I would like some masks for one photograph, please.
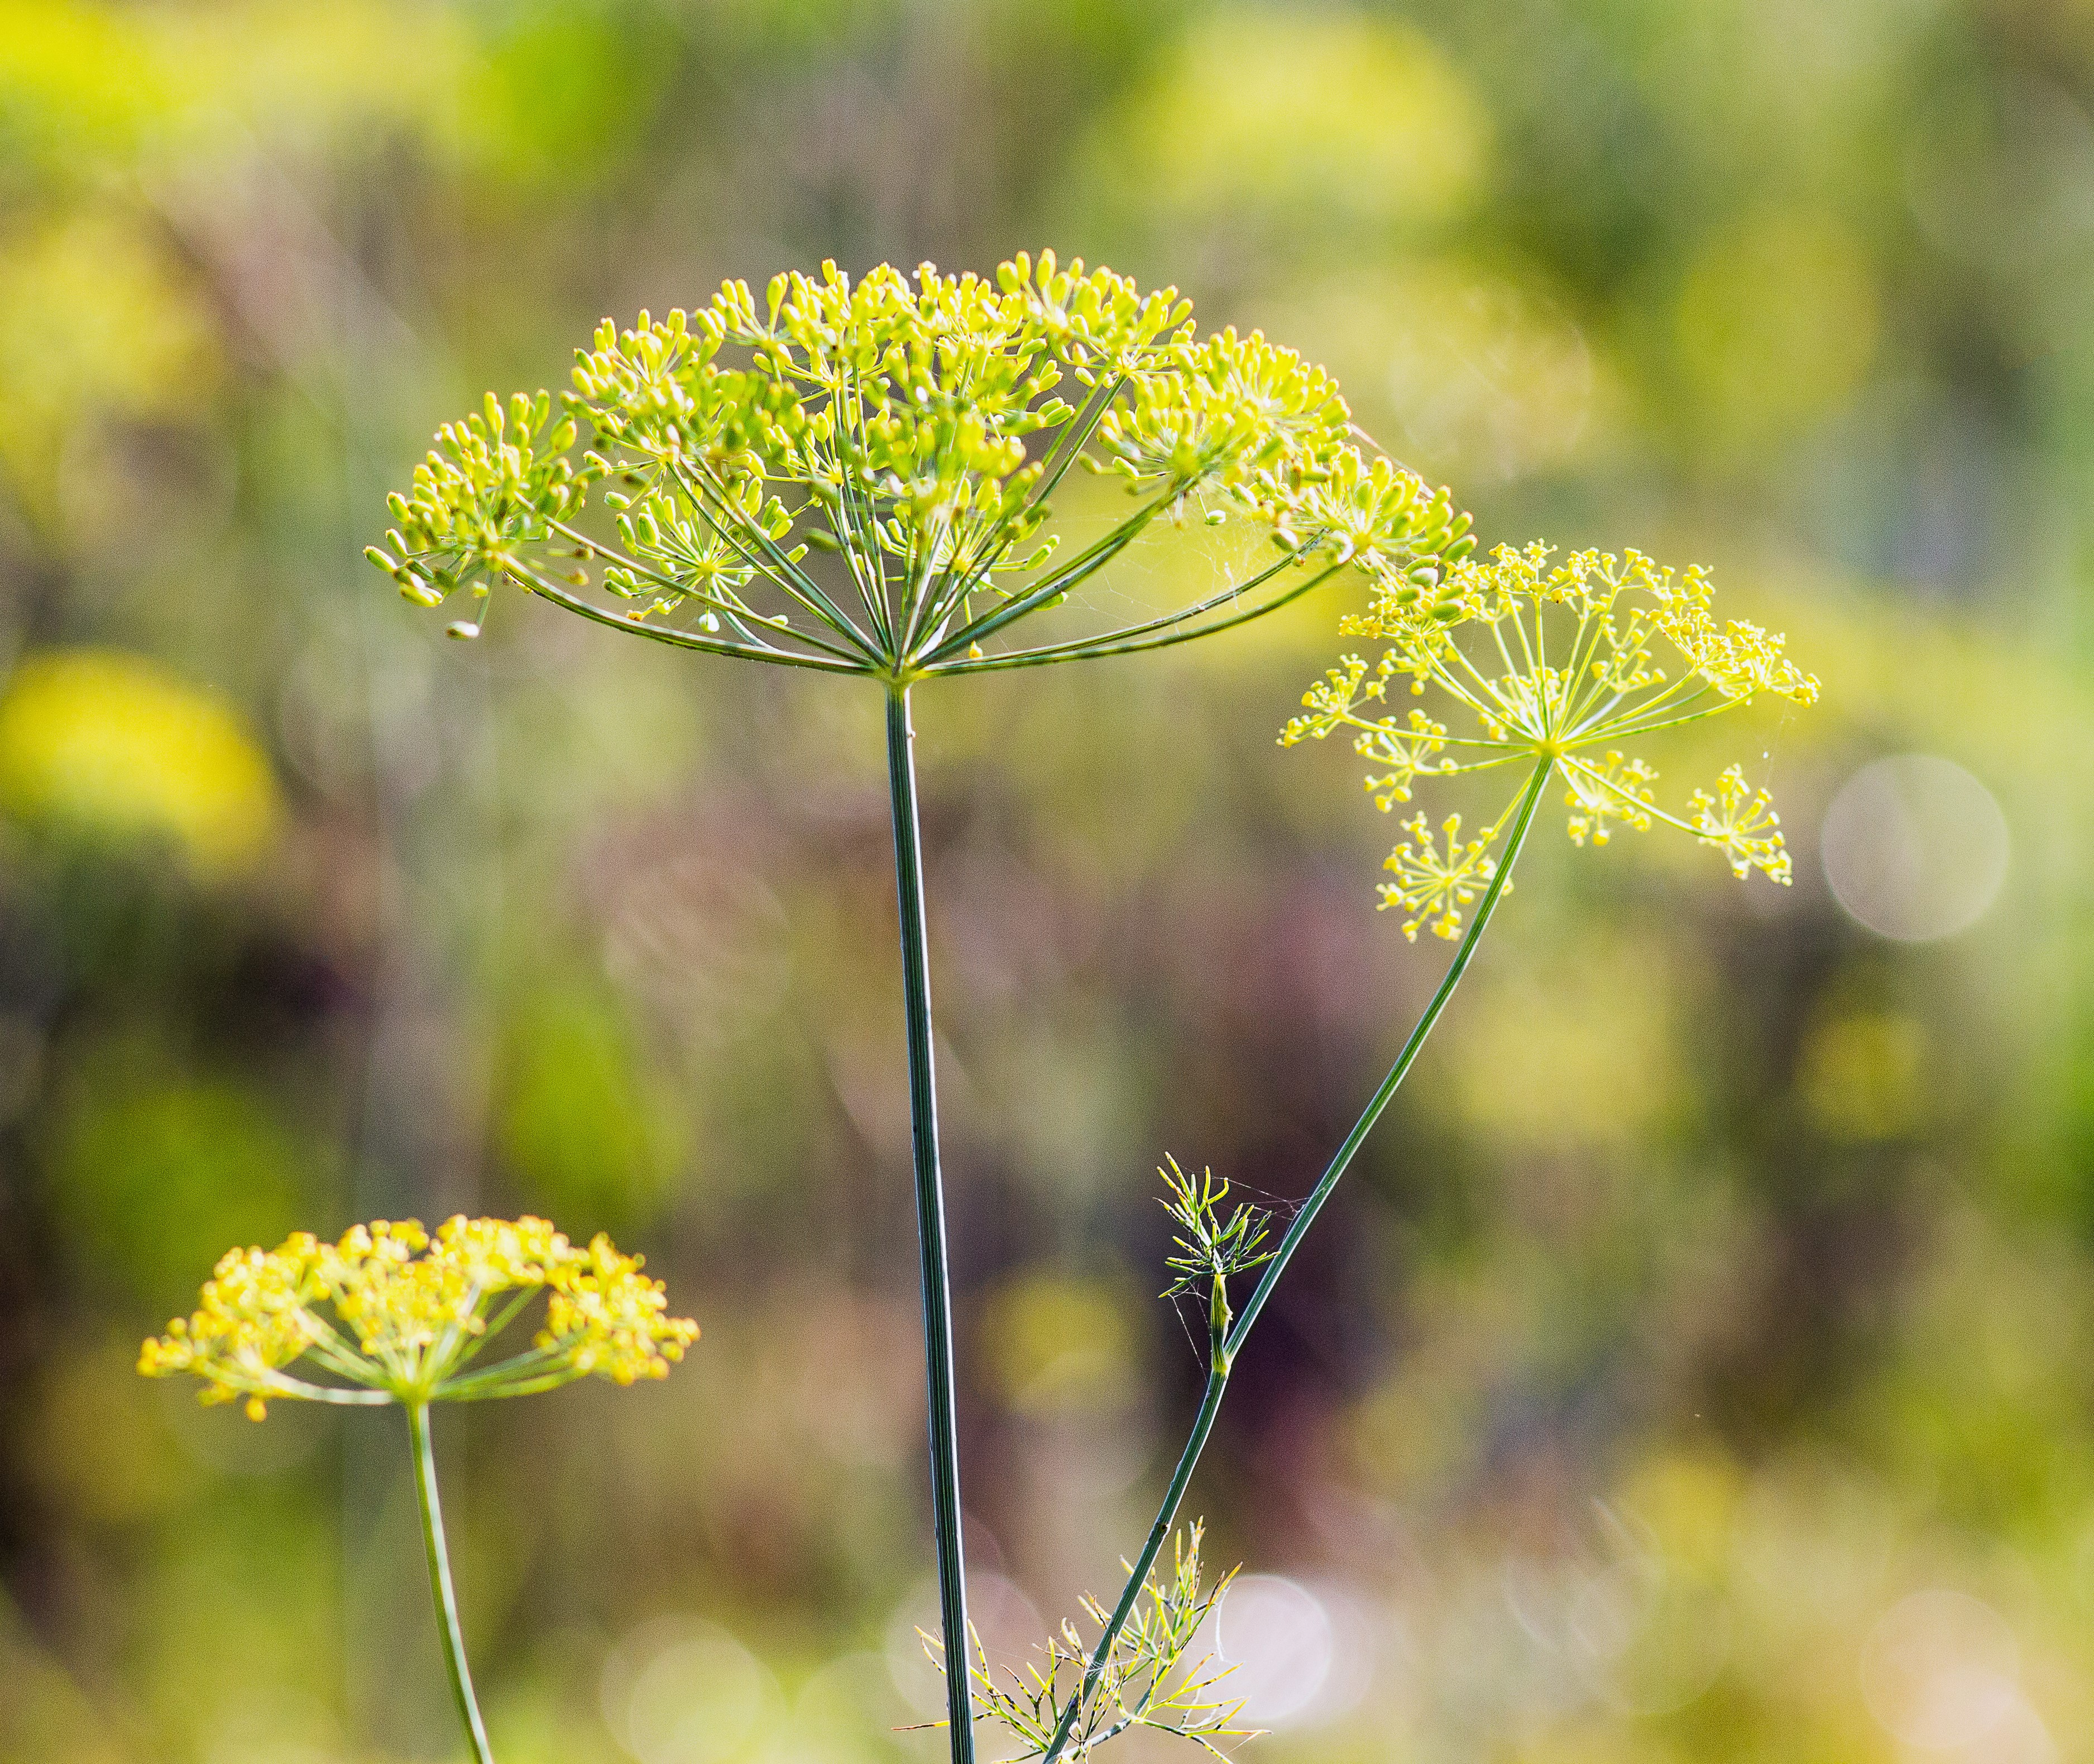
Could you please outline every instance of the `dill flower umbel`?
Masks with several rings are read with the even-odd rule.
[[[430,1235],[417,1220],[356,1225],[332,1245],[299,1232],[274,1249],[229,1250],[202,1288],[198,1310],[142,1345],[139,1371],[153,1377],[189,1373],[206,1380],[205,1403],[245,1401],[247,1414],[259,1421],[275,1397],[346,1404],[423,1403],[529,1394],[594,1375],[624,1384],[664,1375],[699,1332],[693,1321],[668,1317],[663,1287],[602,1234],[580,1247],[542,1219],[468,1219],[457,1215]],[[480,1353],[542,1292],[546,1298],[541,1324],[528,1347],[486,1366],[474,1366]],[[298,1363],[342,1382],[319,1383],[288,1371]]]
[[[1376,570],[1376,591],[1366,611],[1344,618],[1340,632],[1389,644],[1376,664],[1350,654],[1311,688],[1279,739],[1285,746],[1350,728],[1357,750],[1375,767],[1365,785],[1384,811],[1410,801],[1418,780],[1522,766],[1540,778],[1557,771],[1567,785],[1568,832],[1575,844],[1606,845],[1617,826],[1641,832],[1662,823],[1720,850],[1740,880],[1757,870],[1779,884],[1791,881],[1791,863],[1770,798],[1735,765],[1676,810],[1658,806],[1656,770],[1624,745],[1745,704],[1762,693],[1809,705],[1819,688],[1784,654],[1783,638],[1744,621],[1717,622],[1707,574],[1696,567],[1675,574],[1639,554],[1577,553],[1552,566],[1550,548],[1539,544],[1436,567]],[[1434,827],[1423,811],[1402,823],[1407,837],[1386,862],[1397,880],[1382,885],[1383,905],[1406,910],[1405,936],[1427,925],[1442,938],[1460,936],[1465,910],[1498,874],[1494,847],[1523,800],[1516,793],[1492,822],[1465,839],[1458,814]],[[1434,707],[1457,713],[1461,731],[1416,707],[1405,715],[1367,714],[1405,676],[1413,695],[1436,694]]]
[[[429,1233],[415,1219],[355,1226],[333,1244],[298,1232],[276,1248],[229,1250],[202,1288],[197,1311],[143,1344],[138,1370],[150,1377],[190,1373],[205,1380],[205,1403],[241,1401],[257,1422],[275,1397],[365,1406],[399,1405],[406,1415],[428,1569],[450,1688],[476,1764],[494,1764],[471,1683],[445,1537],[428,1409],[432,1401],[524,1396],[594,1374],[623,1384],[663,1376],[699,1332],[694,1322],[668,1317],[663,1287],[602,1234],[582,1248],[542,1219],[467,1219],[459,1214]],[[529,1347],[485,1366],[472,1362],[542,1293],[543,1320]],[[340,1381],[321,1383],[289,1372],[295,1365]]]
[[[390,499],[397,527],[367,554],[415,602],[432,607],[463,590],[475,610],[450,630],[476,637],[491,590],[506,582],[597,621],[690,649],[780,664],[901,680],[1157,648],[1258,617],[1345,569],[1465,554],[1469,518],[1413,472],[1361,450],[1336,382],[1323,369],[1255,332],[1197,334],[1175,289],[1144,291],[1126,276],[1045,252],[1018,254],[990,277],[881,266],[857,280],[834,266],[774,276],[761,298],[733,280],[697,308],[602,326],[576,356],[571,392],[500,399],[442,428],[409,490]],[[1225,589],[1161,616],[1019,649],[1007,645],[1012,625],[1055,607],[1158,521],[1247,524],[1275,544]],[[1058,529],[1051,498],[1075,466],[1121,483],[1132,509],[1101,534],[1082,539]],[[584,521],[584,506],[601,486],[606,519]]]

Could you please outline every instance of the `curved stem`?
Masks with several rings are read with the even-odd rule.
[[[278,1372],[265,1375],[251,1387],[256,1393],[266,1397],[274,1395],[343,1406],[387,1406],[395,1400],[389,1391],[367,1388],[347,1388],[316,1384]]]
[[[476,1764],[493,1764],[493,1756],[471,1686],[445,1540],[427,1404],[415,1401],[406,1405],[424,1545],[438,1623],[452,1692]]]
[[[1123,1594],[1089,1662],[1080,1690],[1067,1707],[1041,1764],[1057,1764],[1074,1723],[1126,1624],[1211,1432],[1233,1361],[1280,1276],[1349,1163],[1400,1086],[1458,985],[1505,887],[1553,770],[1553,759],[1545,756],[1536,767],[1518,810],[1505,854],[1442,980],[1391,1068],[1288,1227],[1243,1311],[1211,1352],[1206,1393],[1140,1558],[1132,1564]]]
[[[1171,498],[1166,495],[1153,499],[1041,582],[950,632],[916,658],[916,666],[928,671],[944,657],[957,654],[1072,588],[1129,546]]]
[[[743,515],[742,530],[764,561],[759,564],[741,536],[732,531],[715,502],[732,516],[732,506],[717,480],[696,484],[680,463],[671,461],[668,468],[701,515],[744,559],[829,627],[868,663],[879,660],[880,653],[811,578],[797,566],[762,529],[753,515]],[[711,479],[702,465],[695,467],[702,477]]]
[[[908,686],[895,682],[888,687],[886,723],[908,1045],[914,1171],[917,1205],[926,1352],[932,1506],[936,1543],[952,1764],[973,1764],[973,1720],[958,1468],[949,1272],[938,1144],[926,924]]]

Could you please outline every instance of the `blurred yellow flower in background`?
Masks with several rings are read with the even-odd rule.
[[[699,1332],[694,1322],[668,1317],[663,1283],[640,1272],[645,1258],[621,1253],[602,1233],[583,1248],[541,1219],[498,1219],[455,1215],[430,1233],[415,1219],[354,1226],[335,1245],[296,1232],[274,1251],[233,1249],[219,1260],[193,1314],[142,1345],[138,1370],[149,1377],[191,1373],[206,1380],[205,1403],[245,1401],[250,1418],[263,1419],[267,1400],[278,1397],[350,1404],[468,1400],[534,1393],[593,1374],[622,1385],[663,1377]],[[543,1324],[529,1349],[468,1375],[461,1370],[542,1290],[547,1297]],[[350,1384],[319,1384],[289,1376],[284,1369],[306,1358]]]
[[[984,1316],[989,1368],[1006,1401],[1023,1413],[1048,1414],[1090,1406],[1117,1407],[1139,1393],[1140,1365],[1140,1316],[1132,1291],[1110,1279],[1076,1279],[1039,1272],[1003,1285],[991,1296]]]
[[[199,875],[218,877],[250,866],[267,851],[279,830],[283,809],[269,760],[233,710],[215,695],[186,684],[152,661],[115,650],[80,650],[41,653],[22,663],[0,701],[0,809],[19,819],[117,841],[163,838],[177,844]]]
[[[1111,134],[1110,159],[1140,167],[1143,205],[1166,215],[1238,216],[1246,206],[1278,215],[1297,215],[1301,205],[1343,212],[1350,220],[1402,226],[1434,223],[1464,209],[1481,185],[1490,154],[1489,116],[1443,53],[1422,37],[1381,21],[1336,14],[1269,15],[1240,11],[1212,16],[1189,32],[1157,78],[1138,94]]]
[[[1272,334],[1315,338],[1322,361],[1344,385],[1357,419],[1397,456],[1418,470],[1466,484],[1509,481],[1590,464],[1619,451],[1633,415],[1631,398],[1605,337],[1594,334],[1567,293],[1518,266],[1488,265],[1448,253],[1341,279],[1312,274],[1258,312]]]
[[[219,367],[217,340],[200,291],[159,241],[113,211],[89,210],[24,237],[7,241],[0,255],[0,463],[29,512],[41,524],[54,519],[67,443],[76,428],[100,417],[174,421],[188,416],[209,393]]]

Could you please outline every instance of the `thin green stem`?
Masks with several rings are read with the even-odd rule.
[[[1051,496],[1085,446],[1101,419],[1127,385],[1128,373],[1122,371],[1108,383],[1101,381],[1100,389],[1078,407],[1049,452],[1042,479],[1028,499],[1027,508],[1036,508]]]
[[[698,512],[743,558],[828,626],[867,662],[879,660],[879,650],[807,574],[790,560],[777,543],[764,532],[754,515],[736,511],[721,484],[698,465],[697,481],[676,461],[669,468]],[[730,529],[728,520],[738,514],[745,539]],[[750,555],[750,544],[763,561]]]
[[[1226,1350],[1232,1358],[1240,1349],[1284,1270],[1349,1163],[1402,1083],[1462,977],[1505,887],[1554,767],[1553,758],[1545,755],[1536,767],[1510,831],[1505,855],[1479,902],[1475,914],[1438,987],[1386,1076],[1292,1221],[1228,1336]]]
[[[467,1387],[440,1386],[440,1393],[444,1401],[480,1401],[528,1395],[560,1388],[588,1375],[569,1366],[531,1378],[518,1378],[513,1380],[477,1383]]]
[[[732,625],[746,643],[768,652],[774,647],[758,638],[744,621],[746,617],[771,630],[780,628],[754,611],[733,592],[698,588],[690,579],[680,579],[623,551],[612,550],[560,522],[550,522],[548,526],[554,533],[571,541],[578,557],[601,562],[626,571],[664,593],[693,602]],[[794,639],[862,669],[866,660],[863,649],[832,642],[807,628],[788,626],[783,628]]]
[[[487,1319],[485,1327],[463,1346],[453,1360],[446,1382],[480,1355],[539,1294],[540,1288],[527,1287],[520,1290]]]
[[[1123,372],[1084,401],[1058,436],[1043,465],[1044,478],[1025,499],[1024,513],[1040,509],[1081,452],[1093,431],[1126,384],[1127,376]],[[931,622],[934,626],[971,594],[984,588],[993,569],[1010,549],[1012,541],[1007,537],[979,559],[968,571],[940,592],[940,610]]]
[[[247,1388],[266,1397],[273,1394],[308,1401],[315,1401],[341,1406],[384,1406],[395,1400],[389,1392],[372,1388],[345,1388],[319,1385],[278,1372],[267,1374]]]
[[[926,1353],[932,1504],[936,1544],[952,1764],[973,1764],[973,1719],[959,1481],[949,1271],[938,1144],[926,921],[908,686],[897,681],[888,687],[886,723],[908,1049],[914,1172],[917,1204]]]
[[[445,1401],[463,1400],[484,1393],[489,1386],[503,1386],[518,1379],[537,1376],[544,1367],[558,1365],[563,1358],[561,1344],[531,1348],[508,1358],[476,1371],[447,1376],[434,1388],[434,1394]]]
[[[1137,1601],[1172,1523],[1217,1417],[1226,1388],[1229,1362],[1217,1356],[1210,1365],[1204,1398],[1144,1547],[1130,1567],[1121,1597],[1088,1665],[1079,1692],[1068,1703],[1043,1757],[1043,1764],[1053,1764],[1061,1755],[1078,1715],[1088,1702]]]
[[[452,1693],[476,1764],[493,1764],[493,1759],[471,1685],[445,1545],[427,1404],[414,1401],[406,1405],[423,1533],[433,1598]]]
[[[1457,988],[1504,891],[1553,770],[1553,759],[1545,755],[1535,769],[1511,829],[1505,857],[1478,904],[1476,912],[1440,983],[1388,1074],[1286,1231],[1246,1306],[1211,1353],[1206,1393],[1141,1554],[1131,1568],[1123,1593],[1088,1666],[1080,1692],[1069,1704],[1041,1764],[1057,1764],[1075,1720],[1110,1656],[1171,1523],[1213,1427],[1232,1363],[1283,1272],[1350,1162],[1395,1094]]]
[[[1099,633],[1095,637],[1045,645],[1023,653],[1034,657],[1059,657],[1062,653],[1130,639],[1184,624],[1227,603],[1240,602],[1243,597],[1262,587],[1269,580],[1296,566],[1301,560],[1298,554],[1282,558],[1237,584],[1197,602],[1140,623]]]
[[[1173,499],[1169,493],[1152,499],[1048,578],[948,634],[917,658],[917,665],[928,670],[945,657],[958,653],[1070,590],[1133,543],[1154,517]]]

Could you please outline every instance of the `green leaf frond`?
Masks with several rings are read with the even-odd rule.
[[[1171,1158],[1158,1171],[1166,1191],[1160,1201],[1176,1227],[1175,1253],[1166,1258],[1166,1268],[1174,1278],[1161,1296],[1167,1299],[1206,1289],[1270,1261],[1272,1253],[1264,1249],[1272,1215],[1267,1211],[1240,1203],[1224,1213],[1232,1185],[1204,1169],[1197,1179],[1185,1174]]]
[[[1641,832],[1662,823],[1723,852],[1740,879],[1757,870],[1779,884],[1791,880],[1791,865],[1769,797],[1734,767],[1678,811],[1658,805],[1654,767],[1622,745],[1748,704],[1762,693],[1807,706],[1816,700],[1819,684],[1786,655],[1783,637],[1744,621],[1718,622],[1707,572],[1696,567],[1675,573],[1639,554],[1576,553],[1553,563],[1550,548],[1539,544],[1445,563],[1369,564],[1374,588],[1367,607],[1340,620],[1340,633],[1386,645],[1375,663],[1349,654],[1310,687],[1279,738],[1287,746],[1345,730],[1371,767],[1365,785],[1383,811],[1410,802],[1419,782],[1548,762],[1566,784],[1569,836],[1579,845],[1605,845],[1617,826]],[[1383,905],[1406,910],[1405,936],[1427,925],[1445,938],[1460,936],[1465,910],[1497,873],[1491,850],[1512,814],[1511,803],[1479,836],[1463,841],[1458,815],[1435,833],[1422,812],[1404,823],[1407,839],[1389,857]],[[1408,679],[1410,696],[1431,695],[1432,711],[1381,712],[1397,681]]]
[[[1258,1731],[1240,1726],[1244,1705],[1219,1691],[1232,1667],[1216,1665],[1211,1655],[1192,1653],[1201,1627],[1236,1578],[1234,1568],[1203,1590],[1200,1557],[1204,1525],[1198,1522],[1174,1536],[1171,1571],[1147,1575],[1135,1608],[1085,1692],[1085,1675],[1092,1659],[1073,1621],[1036,1649],[1035,1661],[998,1676],[992,1669],[977,1635],[970,1634],[977,1722],[999,1725],[1017,1744],[1010,1762],[1046,1756],[1067,1719],[1069,1725],[1058,1757],[1080,1761],[1121,1735],[1140,1727],[1184,1738],[1220,1757],[1222,1740],[1257,1737]],[[919,1631],[927,1653],[942,1672],[946,1667],[937,1638]],[[1081,1601],[1087,1617],[1101,1627],[1109,1619],[1099,1601],[1087,1597]]]
[[[563,409],[541,392],[445,426],[407,493],[391,499],[397,526],[368,555],[424,605],[507,581],[602,623],[715,654],[900,680],[1132,652],[1184,641],[1260,616],[1346,569],[1379,576],[1458,562],[1474,544],[1450,497],[1388,459],[1362,453],[1335,380],[1292,350],[1232,328],[1200,338],[1175,289],[1143,292],[1125,276],[1044,253],[1006,262],[994,278],[881,267],[856,282],[834,267],[774,277],[761,301],[737,280],[697,310],[602,325],[577,360]],[[1059,605],[1157,524],[1183,525],[1196,514],[1204,527],[1240,519],[1268,534],[1279,555],[1215,593],[1152,619],[1023,648],[1009,635],[1019,619]],[[1119,480],[1132,506],[1102,534],[1080,545],[1056,526],[1052,497],[1075,465]],[[584,502],[601,484],[602,510],[584,520]]]

